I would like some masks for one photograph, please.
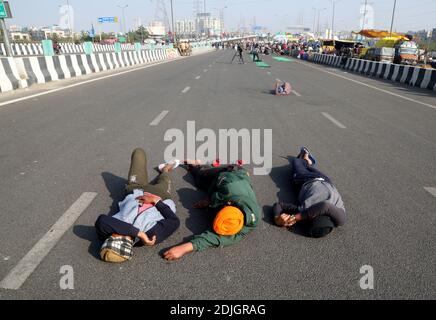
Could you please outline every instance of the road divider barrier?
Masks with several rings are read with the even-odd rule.
[[[11,43],[12,52],[14,56],[35,56],[44,54],[42,43]],[[122,51],[131,51],[154,50],[165,50],[170,49],[171,45],[166,46],[160,45],[137,44],[123,43],[119,45]],[[69,43],[59,43],[61,54],[72,54],[85,53],[85,43],[81,44]],[[107,44],[91,43],[90,45],[93,53],[117,52],[115,44]],[[203,41],[201,42],[192,42],[191,44],[194,51],[206,50],[211,47],[211,42]],[[6,51],[4,43],[0,43],[0,56],[6,56]]]
[[[0,92],[5,92],[28,87],[34,84],[41,84],[80,76],[110,70],[150,63],[168,60],[174,60],[180,56],[177,49],[169,48],[163,49],[132,51],[122,51],[118,53],[112,52],[97,52],[88,55],[84,53],[80,53],[67,55],[43,56],[1,57],[0,72]],[[197,48],[193,48],[193,54],[197,54],[212,50],[212,48],[205,46],[200,46]]]
[[[16,64],[14,58],[8,57],[10,58],[5,58],[1,57],[0,60],[0,92],[5,92],[15,90],[21,88],[27,88],[28,84],[25,78],[21,77]]]
[[[308,61],[318,64],[323,64],[368,76],[400,83],[415,87],[436,91],[436,70],[418,67],[388,63],[386,63],[352,58],[345,58],[337,56],[314,53],[308,55]],[[298,56],[295,53],[294,56]]]

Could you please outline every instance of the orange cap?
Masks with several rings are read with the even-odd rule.
[[[235,235],[239,233],[243,227],[245,221],[244,216],[241,210],[235,207],[231,206],[226,206],[218,213],[214,221],[213,226],[213,230],[219,235],[226,236],[230,236]]]

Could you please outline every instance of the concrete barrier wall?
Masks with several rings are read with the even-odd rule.
[[[27,82],[24,77],[22,78],[19,73],[15,62],[13,58],[0,58],[0,92],[5,92],[15,90],[21,88],[25,88],[28,86]]]
[[[378,62],[353,58],[345,59],[336,56],[319,54],[315,53],[316,54],[310,54],[308,60],[318,64],[323,64],[338,68],[342,68],[346,70],[368,76],[392,81],[401,83],[415,87],[436,91],[436,70],[410,66],[387,63]]]
[[[169,49],[165,50],[159,48],[158,50],[136,51],[126,51],[119,53],[112,52],[98,53],[87,55],[82,53],[69,55],[46,56],[35,56],[11,58],[0,58],[0,92],[5,92],[27,87],[33,84],[39,84],[71,78],[93,73],[159,61],[175,59],[178,55],[177,51]]]
[[[31,43],[27,44],[23,43],[12,43],[11,45],[14,56],[24,56],[39,55],[43,55],[42,44],[38,43]],[[65,43],[59,43],[61,50],[61,54],[69,54],[84,53],[84,49],[83,44]],[[115,46],[107,44],[101,44],[93,43],[93,53],[104,52],[115,52]],[[131,44],[121,44],[122,51],[136,51],[135,45]],[[206,46],[207,43],[193,43],[194,48],[200,49],[204,47],[210,47],[210,44]],[[0,56],[6,56],[6,51],[3,42],[0,45]],[[142,45],[140,50],[149,50],[149,47],[146,45]],[[168,49],[164,47],[155,47],[156,50],[160,49],[163,50]]]
[[[119,53],[111,52],[102,52],[89,55],[82,53],[68,55],[44,56],[33,56],[10,58],[0,58],[0,92],[5,92],[27,87],[33,84],[41,84],[80,76],[110,70],[160,61],[176,59],[180,55],[177,49],[157,49],[155,50],[129,51],[123,51]],[[194,55],[213,50],[209,47],[200,47],[193,50]]]
[[[28,57],[14,58],[18,61],[22,61],[29,85],[35,83],[41,84],[53,81],[71,78],[93,73],[148,63],[156,61],[162,61],[168,58],[165,50],[160,50],[146,51],[132,51],[117,53],[111,52],[101,53],[97,53],[90,55],[83,54],[65,55],[61,55],[49,57]]]

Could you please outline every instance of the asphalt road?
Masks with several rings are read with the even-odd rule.
[[[96,192],[97,196],[26,281],[19,290],[0,290],[0,299],[367,299],[409,299],[436,298],[435,251],[436,198],[425,187],[436,187],[436,95],[432,92],[401,86],[299,61],[279,62],[267,57],[263,58],[272,68],[262,69],[250,62],[246,64],[229,63],[234,51],[220,51],[147,68],[0,107],[0,239],[0,280],[4,278],[84,192]],[[269,176],[253,176],[254,186],[263,211],[263,219],[258,228],[238,245],[191,254],[176,263],[168,263],[161,258],[161,251],[209,227],[210,219],[191,205],[203,196],[192,185],[189,177],[182,168],[174,172],[173,193],[182,223],[180,229],[165,242],[154,248],[136,248],[133,261],[120,265],[105,264],[98,259],[99,244],[93,226],[98,215],[113,213],[122,197],[132,149],[142,146],[148,153],[150,175],[157,176],[152,167],[163,161],[163,154],[169,143],[163,140],[166,130],[176,128],[185,132],[188,120],[196,121],[196,129],[273,129],[272,157],[273,168]],[[292,232],[275,227],[270,220],[271,206],[277,199],[292,200],[288,156],[294,155],[302,144],[309,146],[317,156],[320,168],[330,176],[343,196],[348,214],[347,224],[322,240],[309,239],[296,230]],[[359,285],[360,269],[364,264],[374,267],[375,290],[362,290]],[[297,93],[286,97],[276,97],[270,93],[276,79],[289,80]],[[60,290],[60,267],[71,265],[74,271],[74,290]],[[149,124],[164,110],[169,112],[156,127]],[[24,97],[47,88],[37,87],[13,96]],[[49,86],[62,87],[68,82],[60,82]],[[0,102],[14,98],[6,95]]]

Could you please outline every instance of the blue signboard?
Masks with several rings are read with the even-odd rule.
[[[118,23],[118,17],[99,17],[98,20],[99,23]]]

